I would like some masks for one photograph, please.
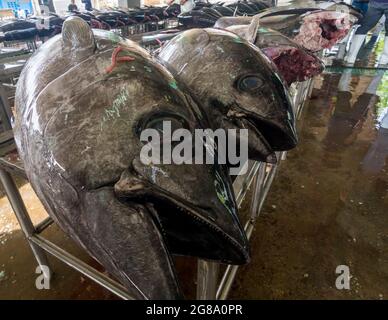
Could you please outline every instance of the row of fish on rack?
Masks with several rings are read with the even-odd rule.
[[[127,26],[133,26],[150,22],[160,23],[168,19],[176,18],[180,12],[180,6],[176,4],[166,7],[148,7],[133,9],[114,9],[101,11],[94,9],[91,11],[76,11],[68,12],[64,17],[54,13],[44,16],[33,16],[26,19],[16,19],[3,23],[0,27],[0,42],[7,41],[13,41],[29,39],[38,36],[42,38],[53,36],[61,32],[63,23],[69,16],[78,16],[84,20],[93,28],[109,30],[114,29],[118,29]],[[159,24],[158,29],[163,28],[163,24]]]
[[[196,129],[248,130],[248,154],[250,159],[274,163],[278,160],[275,152],[292,149],[297,143],[294,112],[289,93],[289,83],[304,80],[322,71],[323,65],[313,52],[326,48],[341,40],[360,17],[357,11],[338,10],[347,5],[330,3],[323,10],[318,4],[311,4],[307,7],[269,8],[269,18],[261,14],[250,17],[226,17],[219,19],[214,28],[196,28],[180,32],[152,54],[138,44],[109,31],[93,29],[80,17],[73,16],[64,21],[62,33],[45,42],[26,63],[18,81],[15,102],[15,139],[30,182],[47,211],[66,233],[81,245],[106,268],[108,272],[124,285],[135,299],[183,299],[172,256],[180,255],[235,265],[247,264],[250,259],[249,244],[241,223],[229,173],[230,166],[215,160],[213,164],[146,162],[141,160],[141,151],[145,143],[140,134],[147,129],[164,130],[163,123],[169,121],[173,129],[184,129],[193,134]],[[169,150],[175,142],[162,138],[162,150]],[[300,38],[312,36],[316,41],[311,51],[310,42]],[[282,15],[282,19],[272,19]]]
[[[267,8],[271,7],[271,3],[269,1],[261,0],[237,0],[239,1],[224,3],[220,2],[214,3],[204,2],[200,1],[195,3],[195,7],[191,11],[182,13],[178,17],[178,22],[186,28],[199,27],[211,27],[220,17],[227,16],[252,16]]]
[[[36,36],[42,37],[51,37],[61,32],[62,26],[67,17],[72,16],[77,16],[83,19],[93,28],[109,30],[122,28],[128,26],[133,26],[152,22],[158,24],[157,29],[163,29],[164,25],[160,23],[168,19],[177,18],[180,25],[187,28],[193,25],[206,27],[218,17],[230,15],[239,16],[256,14],[261,10],[269,7],[264,1],[250,2],[244,0],[224,5],[219,3],[215,4],[211,4],[207,2],[197,2],[194,9],[188,13],[180,14],[180,7],[177,3],[169,6],[154,7],[150,6],[142,8],[129,9],[117,8],[106,10],[78,11],[68,12],[66,16],[60,16],[52,12],[47,16],[37,16],[26,19],[18,19],[6,22],[0,26],[0,41],[15,41],[19,40],[30,39]],[[152,23],[147,31],[152,31]]]

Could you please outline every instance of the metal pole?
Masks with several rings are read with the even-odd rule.
[[[266,171],[267,166],[266,163],[259,163],[258,171],[255,177],[255,184],[253,192],[253,197],[251,202],[250,215],[250,219],[245,225],[244,229],[247,235],[247,238],[250,239],[253,231],[257,216],[258,216],[262,206],[265,191]],[[216,298],[224,301],[227,297],[232,285],[239,267],[237,266],[229,265],[224,273],[220,284],[217,291]]]
[[[48,217],[46,218],[35,226],[35,233],[38,234],[39,234],[52,224],[54,223],[53,219],[50,217]]]
[[[254,162],[249,171],[241,186],[238,186],[238,182],[233,184],[235,195],[236,193],[236,202],[238,207],[240,207],[244,199],[249,188],[255,177],[256,176],[260,166],[260,162]]]
[[[84,275],[97,283],[116,295],[123,299],[128,300],[135,300],[122,285],[103,274],[79,259],[75,257],[67,252],[46,239],[39,235],[35,234],[30,239],[33,243],[39,246],[39,249],[43,248],[45,250],[49,253]]]
[[[310,97],[312,89],[312,81],[310,78],[310,80],[305,83],[304,82],[303,93],[303,99],[299,99],[302,101],[297,105],[296,106],[296,119],[299,120],[301,116],[303,109],[307,101],[305,100]]]
[[[197,273],[197,300],[215,300],[216,298],[217,287],[219,270],[219,264],[215,262],[209,262],[202,260],[198,260]]]
[[[0,180],[4,188],[6,194],[16,216],[21,228],[25,235],[36,259],[46,279],[50,279],[51,275],[51,271],[47,257],[44,251],[40,247],[30,241],[35,232],[35,229],[26,209],[19,192],[17,187],[11,175],[4,169],[0,169]]]

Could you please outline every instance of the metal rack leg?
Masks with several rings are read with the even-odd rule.
[[[197,300],[215,300],[216,296],[218,281],[219,268],[219,264],[215,262],[209,262],[201,260],[198,260],[197,275]]]
[[[31,241],[37,244],[41,248],[45,250],[52,255],[95,282],[108,290],[119,297],[126,300],[135,300],[129,293],[121,284],[114,280],[110,278],[106,275],[98,271],[81,260],[75,257],[53,243],[45,239],[41,236],[36,234],[31,237]]]
[[[256,219],[260,212],[265,194],[267,185],[265,184],[266,170],[266,163],[259,163],[260,166],[255,178],[255,183],[253,191],[253,196],[251,201],[250,214],[250,219],[244,227],[244,229],[247,235],[248,239],[250,239],[255,225]],[[229,265],[224,273],[219,286],[217,289],[216,298],[220,300],[226,300],[238,270],[240,266]]]
[[[31,241],[31,236],[35,233],[35,229],[33,224],[28,214],[23,201],[16,185],[12,177],[8,172],[3,169],[0,169],[0,180],[4,188],[5,192],[12,207],[23,232],[25,235],[36,259],[46,279],[50,279],[51,275],[51,271],[46,254],[43,249],[42,249]]]

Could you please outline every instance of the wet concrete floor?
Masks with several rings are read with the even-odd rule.
[[[388,74],[382,71],[333,69],[316,79],[311,100],[306,105],[298,125],[300,145],[288,154],[287,160],[283,162],[269,194],[256,228],[252,241],[252,260],[250,264],[240,269],[230,297],[234,299],[388,299]],[[0,200],[0,299],[114,299],[114,296],[56,259],[50,258],[55,275],[51,282],[50,290],[39,290],[35,287],[36,273],[36,264],[7,200],[3,196]],[[98,264],[61,232],[54,224],[43,233],[46,237],[87,262],[99,268]],[[42,220],[46,215],[30,186],[22,183],[20,190],[35,223]],[[338,290],[335,285],[337,275],[335,271],[339,265],[348,265],[351,275],[350,290]],[[189,297],[193,297],[194,279],[186,281],[184,288]],[[180,264],[187,270],[196,270],[192,259]]]
[[[316,79],[312,98],[306,107],[299,125],[300,145],[288,155],[287,161],[283,163],[271,190],[256,229],[252,242],[253,261],[239,273],[231,298],[238,299],[381,299],[388,298],[388,107],[387,103],[388,77],[382,72],[377,72],[372,76],[352,75],[349,70],[340,70],[341,74],[326,74]],[[351,274],[350,290],[337,290],[336,285],[336,268],[340,265],[348,266]]]

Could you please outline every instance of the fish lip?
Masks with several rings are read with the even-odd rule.
[[[244,123],[249,129],[254,131],[261,142],[267,147],[268,153],[269,154],[263,154],[263,159],[255,159],[253,156],[252,159],[261,161],[265,160],[264,161],[271,164],[275,164],[277,163],[277,159],[276,155],[274,151],[269,143],[263,135],[257,126],[250,121],[250,120],[246,118],[237,119]]]
[[[254,126],[253,127],[257,129],[267,142],[273,151],[286,151],[292,149],[296,147],[298,143],[298,139],[296,131],[293,123],[293,119],[284,119],[283,121],[286,125],[282,128],[271,121],[262,117],[255,113],[246,110],[242,108],[238,105],[234,105],[233,108],[237,110],[241,117],[233,117],[241,121],[243,119],[248,122],[250,127]],[[275,128],[275,133],[280,134],[280,143],[274,140],[273,132],[269,132]]]
[[[254,123],[259,126],[263,124],[267,125],[270,127],[276,128],[281,135],[280,142],[276,141],[277,140],[272,140],[270,133],[264,133],[261,131],[267,139],[271,146],[274,151],[286,151],[292,149],[296,147],[298,143],[298,138],[296,134],[295,129],[293,125],[290,120],[285,120],[287,130],[284,130],[278,126],[271,123],[266,120],[261,119],[258,117],[254,117]]]
[[[246,236],[245,232],[237,222],[239,228],[243,237],[244,245],[241,244],[239,240],[235,239],[235,237],[229,234],[216,224],[210,219],[206,217],[207,212],[205,208],[197,209],[193,208],[182,199],[177,200],[172,196],[171,196],[166,193],[165,194],[166,199],[181,208],[185,209],[185,213],[195,217],[199,221],[212,229],[221,235],[241,253],[240,259],[233,261],[222,261],[229,264],[233,264],[240,265],[248,263],[250,260],[249,245]],[[211,260],[210,258],[205,260]]]
[[[255,115],[251,115],[249,119],[247,118],[253,125],[259,128],[264,125],[269,127],[265,130],[261,129],[260,131],[267,140],[274,151],[286,151],[292,149],[296,147],[298,143],[298,139],[292,124],[287,118],[284,122],[288,130],[284,130],[278,126],[272,123],[265,119],[263,119]],[[271,131],[271,129],[276,129],[277,133],[280,137],[279,142],[274,140],[270,132],[267,132],[267,130]]]
[[[248,263],[250,260],[249,244],[244,230],[238,221],[237,211],[234,216],[235,220],[235,226],[241,233],[241,239],[237,239],[232,235],[222,229],[222,227],[217,225],[212,219],[205,217],[210,214],[203,208],[195,208],[182,198],[178,197],[155,185],[151,185],[146,182],[146,185],[143,189],[145,195],[151,197],[146,202],[152,203],[157,202],[155,199],[159,199],[159,201],[167,201],[168,204],[174,205],[178,208],[185,209],[181,211],[192,218],[215,231],[231,244],[232,244],[239,254],[239,257],[235,259],[219,259],[221,260],[205,258],[208,260],[212,260],[228,264],[242,265]],[[137,202],[139,197],[135,194],[132,196],[127,197]],[[167,238],[167,233],[164,229],[160,232],[164,232],[164,237]],[[121,195],[120,198],[126,198],[126,195]],[[152,189],[151,193],[145,189]],[[217,210],[212,210],[213,212],[217,212]],[[158,214],[157,209],[155,214]],[[160,224],[163,227],[162,221]],[[172,251],[171,254],[175,254]]]

